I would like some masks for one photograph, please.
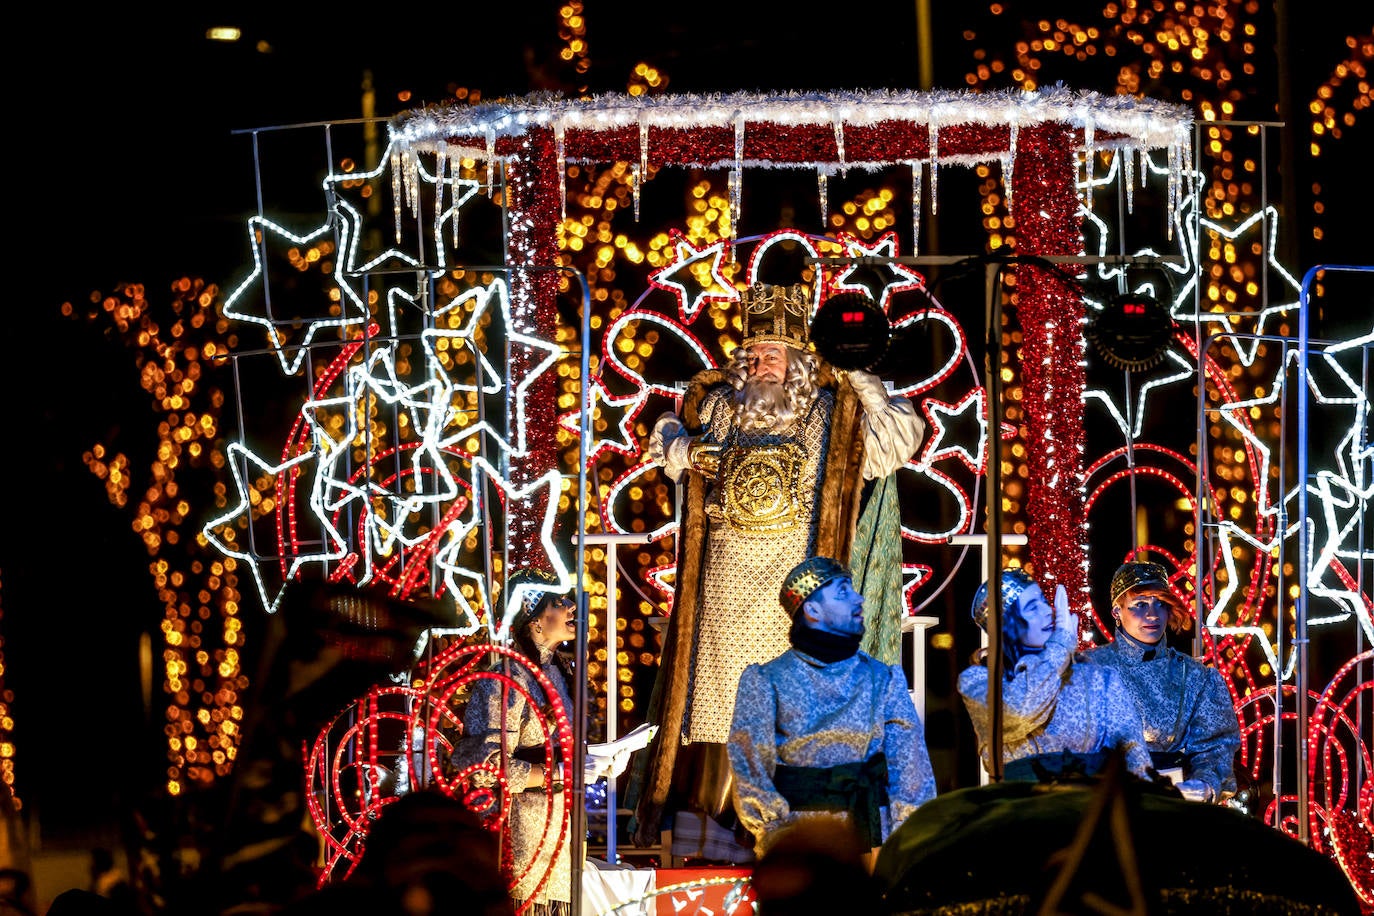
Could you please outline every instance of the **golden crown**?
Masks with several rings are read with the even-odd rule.
[[[790,615],[795,616],[810,595],[837,578],[851,577],[850,570],[830,557],[814,556],[803,561],[791,570],[785,578],[780,591],[780,601],[785,611]]]
[[[1170,588],[1168,573],[1162,565],[1151,562],[1128,562],[1120,566],[1113,575],[1110,586],[1111,603],[1115,605],[1124,595],[1134,590],[1148,588],[1154,589],[1168,597],[1170,604],[1178,604],[1178,600],[1173,594]]]
[[[744,339],[741,345],[746,347],[765,342],[775,342],[799,349],[806,349],[809,339],[809,325],[812,309],[810,290],[805,284],[773,285],[760,283],[748,287],[741,294]]]

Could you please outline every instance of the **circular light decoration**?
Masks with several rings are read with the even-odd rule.
[[[1142,370],[1152,367],[1161,361],[1172,338],[1175,323],[1168,311],[1156,298],[1138,294],[1124,294],[1113,297],[1088,326],[1087,335],[1105,361],[1116,368],[1128,370]]]
[[[845,370],[868,369],[877,363],[886,352],[889,343],[890,325],[887,317],[871,296],[861,292],[842,292],[830,297],[817,310],[810,324],[810,338],[817,352],[834,367]]]

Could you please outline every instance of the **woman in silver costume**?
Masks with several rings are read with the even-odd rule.
[[[556,741],[558,733],[552,701],[527,667],[501,659],[495,665],[514,681],[514,687],[495,677],[477,678],[472,687],[463,718],[463,736],[456,744],[450,762],[456,771],[472,768],[471,781],[474,786],[494,786],[497,772],[503,772],[512,798],[505,839],[510,843],[512,893],[517,913],[538,916],[571,916],[571,839],[567,836],[562,773],[546,774],[544,761],[563,757],[556,746],[551,759],[546,752],[548,740]],[[570,688],[576,683],[572,659],[558,649],[562,643],[576,639],[575,605],[569,597],[537,589],[540,584],[552,587],[554,579],[539,572],[521,570],[506,582],[509,590],[522,580],[537,587],[528,593],[510,626],[511,641],[551,682],[566,716],[573,710]]]
[[[1239,725],[1230,693],[1221,672],[1167,645],[1167,632],[1187,630],[1192,622],[1180,599],[1170,588],[1166,570],[1155,562],[1126,562],[1116,570],[1111,583],[1112,615],[1116,622],[1113,642],[1084,653],[1084,662],[1108,667],[1119,673],[1136,701],[1154,768],[1162,774],[1176,773],[1180,778],[1177,786],[1184,796],[1194,800],[1220,802],[1235,794],[1234,757],[1240,745]]]
[[[1062,585],[1056,589],[1055,608],[1049,606],[1039,585],[1021,569],[1005,569],[1001,575],[1001,623],[1004,682],[1002,686],[1002,753],[1006,779],[1032,780],[1070,773],[1093,775],[1105,765],[1107,753],[1116,748],[1124,754],[1127,767],[1138,776],[1149,778],[1150,758],[1146,750],[1139,717],[1120,676],[1109,667],[1074,664],[1079,628]],[[958,688],[973,723],[985,769],[991,770],[990,716],[987,704],[988,673],[986,650],[980,650],[973,663],[959,675]],[[976,623],[986,629],[988,588],[985,582],[975,595],[971,612]]]

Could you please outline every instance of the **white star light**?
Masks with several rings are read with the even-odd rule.
[[[487,287],[476,287],[465,292],[434,314],[436,318],[460,306],[474,303],[467,326],[457,330],[426,330],[422,335],[426,353],[434,354],[433,339],[444,338],[463,340],[477,352],[476,336],[482,316],[495,301],[512,347],[517,344],[546,354],[513,386],[514,414],[514,440],[508,440],[494,427],[485,421],[465,428],[449,440],[438,443],[443,447],[480,432],[490,436],[500,449],[515,458],[528,455],[526,408],[528,390],[541,374],[553,366],[565,353],[560,346],[519,332],[512,320],[507,285],[503,279],[497,278]],[[483,362],[484,376],[490,364]],[[493,384],[501,376],[492,373]]]
[[[927,467],[943,457],[956,457],[974,474],[983,474],[987,449],[987,426],[985,392],[981,387],[972,390],[955,405],[929,398],[921,402],[921,408],[929,423],[931,431],[923,448],[918,463]],[[974,410],[979,432],[974,454],[961,443],[944,444],[947,428],[941,417],[956,418],[970,410]]]
[[[1238,587],[1229,545],[1237,541],[1249,544],[1257,552],[1276,552],[1284,541],[1296,537],[1301,520],[1297,515],[1297,483],[1277,501],[1269,492],[1271,447],[1255,433],[1248,419],[1252,407],[1279,404],[1286,384],[1289,362],[1297,362],[1297,350],[1288,350],[1277,369],[1265,396],[1221,404],[1215,409],[1220,418],[1235,430],[1257,455],[1258,465],[1255,471],[1257,526],[1274,532],[1271,537],[1260,537],[1223,518],[1217,526],[1222,548],[1218,552],[1229,568],[1226,585],[1209,611],[1207,624],[1214,633],[1250,633],[1252,628],[1215,626],[1222,613],[1228,609]],[[1307,490],[1320,506],[1316,517],[1324,523],[1325,539],[1313,550],[1308,567],[1309,595],[1328,598],[1348,612],[1324,618],[1309,617],[1308,626],[1340,622],[1355,614],[1368,640],[1374,638],[1366,599],[1353,587],[1339,588],[1332,585],[1328,573],[1339,583],[1345,584],[1338,561],[1344,537],[1356,527],[1360,508],[1374,492],[1337,472],[1321,471]],[[1306,382],[1318,404],[1325,406],[1354,406],[1353,416],[1362,424],[1370,405],[1362,390],[1336,361],[1335,354],[1322,352],[1320,358],[1346,390],[1337,395],[1323,391],[1311,370]],[[1337,443],[1336,467],[1343,467],[1341,453],[1357,434],[1354,424]],[[1276,654],[1267,637],[1260,633],[1270,657]],[[1292,520],[1286,529],[1279,528],[1285,514]],[[1346,520],[1339,519],[1337,509],[1350,513]]]
[[[254,314],[241,310],[247,291],[255,286],[260,278],[265,279],[261,250],[257,241],[258,231],[262,230],[265,246],[267,239],[277,237],[292,245],[311,246],[331,231],[331,223],[327,222],[303,235],[293,233],[265,217],[254,216],[248,220],[248,231],[254,266],[248,277],[224,299],[224,314],[226,318],[238,319],[261,326],[265,330],[269,345],[274,352],[285,374],[294,375],[310,350],[310,346],[317,334],[332,329],[355,326],[367,321],[366,309],[341,281],[340,287],[346,294],[340,303],[343,314],[339,317],[323,317],[306,322],[302,339],[293,345],[294,355],[288,355],[285,349],[288,345],[277,328],[280,321],[272,318],[269,312],[269,297],[264,289],[263,314]]]
[[[1172,362],[1178,367],[1174,374],[1158,378],[1152,378],[1142,385],[1137,395],[1134,422],[1128,432],[1126,419],[1122,416],[1120,408],[1108,393],[1102,389],[1096,388],[1085,391],[1083,398],[1085,405],[1091,401],[1099,401],[1125,439],[1137,440],[1142,434],[1143,426],[1149,396],[1154,390],[1174,383],[1191,382],[1196,371],[1194,364],[1185,359],[1183,355],[1171,349],[1165,352],[1165,359]]]
[[[1277,274],[1292,292],[1294,298],[1289,301],[1268,305],[1260,311],[1249,334],[1231,338],[1241,364],[1247,367],[1252,365],[1269,321],[1275,317],[1298,311],[1301,285],[1277,259],[1279,219],[1276,207],[1270,206],[1252,215],[1235,227],[1228,227],[1208,218],[1199,219],[1199,231],[1210,230],[1233,242],[1252,230],[1258,231],[1264,227],[1268,228],[1266,243],[1263,247],[1267,254],[1266,266]],[[1177,291],[1171,311],[1180,320],[1192,321],[1195,317],[1192,310],[1197,286],[1197,272],[1188,275]],[[1227,331],[1235,331],[1240,316],[1204,311],[1196,315],[1197,320],[1208,325],[1219,324]],[[1189,225],[1183,236],[1192,247],[1194,259],[1198,258],[1201,242]]]
[[[396,548],[413,548],[432,537],[421,525],[412,536],[406,533],[426,509],[444,506],[460,496],[460,487],[438,445],[450,421],[450,389],[443,377],[434,375],[413,386],[398,379],[391,347],[373,351],[362,364],[350,367],[343,395],[309,400],[302,408],[302,416],[310,426],[321,455],[318,471],[313,479],[311,505],[321,524],[331,532],[332,539],[347,540],[347,534],[336,529],[334,521],[347,508],[363,539],[358,552],[365,562],[361,584],[371,580],[376,556],[389,557]],[[420,437],[409,458],[412,472],[405,480],[409,487],[402,487],[399,480],[378,482],[373,467],[357,468],[352,454],[359,434],[358,419],[365,414],[373,397],[408,414],[411,434]],[[341,414],[346,420],[341,436],[330,436],[328,419]],[[369,450],[374,461],[380,458],[375,447]],[[432,479],[439,484],[433,488],[425,486]],[[361,472],[362,485],[355,482]]]
[[[422,268],[417,258],[397,248],[388,249],[364,264],[359,261],[364,216],[341,195],[347,186],[360,184],[385,174],[390,156],[390,148],[380,158],[378,167],[367,173],[330,173],[322,183],[325,199],[331,202],[332,214],[324,223],[304,233],[295,233],[264,217],[254,216],[247,223],[253,267],[249,274],[225,299],[224,316],[261,325],[285,375],[293,375],[298,371],[314,340],[322,331],[358,325],[368,319],[365,292],[356,287],[357,280],[392,260],[411,268]],[[269,293],[264,289],[258,313],[245,310],[247,292],[265,278],[262,250],[269,240],[276,239],[293,246],[312,246],[336,228],[338,232],[339,262],[332,276],[342,294],[339,305],[341,316],[324,316],[304,323],[304,333],[299,342],[287,343],[277,327],[287,322],[272,318]],[[451,177],[442,182],[452,188],[452,204],[435,223],[437,268],[442,271],[445,265],[445,247],[440,243],[443,224],[450,220],[456,224],[459,209],[477,193],[478,182]],[[419,177],[431,183],[437,181],[437,177],[421,171]]]
[[[319,524],[318,547],[292,557],[285,582],[293,581],[306,566],[339,563],[333,575],[357,575],[360,585],[399,569],[398,588],[424,579],[431,558],[451,583],[475,569],[454,562],[454,552],[477,523],[469,476],[478,474],[470,454],[455,444],[475,434],[484,434],[510,459],[528,454],[526,404],[529,387],[563,355],[562,348],[514,330],[504,281],[467,291],[426,319],[438,318],[458,307],[472,310],[467,326],[456,330],[430,328],[419,335],[419,348],[425,357],[414,382],[399,376],[397,355],[406,338],[400,332],[400,313],[407,308],[422,314],[428,277],[416,259],[394,248],[363,264],[357,263],[361,213],[344,200],[332,198],[335,221],[298,236],[265,219],[250,219],[249,229],[297,245],[315,244],[332,228],[339,232],[340,265],[333,276],[339,287],[341,315],[302,323],[303,336],[288,347],[266,308],[251,312],[243,307],[244,293],[264,275],[260,247],[255,245],[253,274],[230,295],[225,314],[263,326],[284,373],[297,373],[322,330],[363,324],[369,313],[363,294],[383,291],[380,279],[364,291],[357,279],[392,262],[417,270],[400,272],[414,288],[396,284],[384,290],[391,337],[375,338],[375,327],[357,340],[344,343],[330,368],[314,380],[315,390],[303,403],[299,421],[307,431],[306,441],[291,447],[306,450],[288,465],[270,465],[237,442],[233,453],[272,472],[313,462],[314,472],[301,475],[309,513]],[[504,320],[508,346],[539,351],[526,375],[510,382],[512,432],[504,434],[485,422],[466,425],[453,400],[456,392],[498,394],[508,388],[507,378],[487,357],[479,334],[497,331]],[[442,337],[472,351],[472,378],[451,379],[437,344]],[[228,551],[229,544],[207,527],[205,536],[230,555],[250,562],[265,608],[275,612],[285,588],[270,594],[258,562],[243,551]],[[387,441],[373,441],[365,419],[374,405],[383,405],[400,420]],[[476,183],[445,180],[454,197],[439,223],[452,220],[475,191]],[[211,523],[216,528],[246,513],[248,488],[235,467],[241,497],[239,507]],[[476,611],[457,590],[456,601],[475,622]],[[326,185],[368,177],[354,174],[327,178]],[[300,550],[293,531],[283,549]],[[356,450],[363,448],[370,462],[359,467]],[[486,607],[484,582],[480,584],[481,607]],[[443,247],[436,245],[438,263],[444,263]],[[277,495],[283,513],[289,495]],[[499,309],[500,321],[487,309]]]
[[[255,489],[244,479],[240,458],[256,466],[265,474],[279,477],[284,473],[298,471],[317,458],[315,452],[306,452],[281,463],[272,464],[260,458],[240,443],[231,441],[226,450],[226,463],[230,469],[239,497],[238,504],[222,515],[206,523],[202,530],[203,537],[224,555],[243,561],[249,568],[263,606],[269,614],[277,610],[285,592],[285,583],[292,579],[304,563],[341,558],[346,552],[346,545],[338,541],[333,541],[334,550],[294,559],[287,573],[284,583],[271,594],[264,580],[259,557],[247,550],[239,550],[232,547],[229,541],[218,536],[217,531],[223,527],[244,520],[251,524],[252,516],[252,503],[248,494]]]
[[[613,451],[632,458],[639,454],[640,447],[633,431],[634,421],[639,409],[646,400],[643,392],[622,396],[614,396],[607,391],[601,377],[592,377],[589,391],[588,410],[594,418],[606,420],[606,415],[613,411],[620,411],[620,419],[613,424],[607,422],[607,426],[614,426],[615,436],[596,440],[594,426],[592,432],[593,439],[587,450],[587,467],[592,468],[603,453]],[[558,424],[574,435],[581,435],[580,411],[573,411],[560,415]]]
[[[474,486],[478,493],[484,490],[484,481],[492,483],[501,491],[507,514],[514,512],[511,503],[533,504],[544,501],[539,543],[547,563],[535,560],[531,565],[550,569],[558,580],[553,591],[567,591],[574,583],[553,537],[554,526],[562,483],[561,474],[554,468],[523,487],[516,486],[483,458],[473,456]],[[489,607],[485,574],[480,565],[466,565],[462,560],[465,539],[472,525],[453,529],[446,537],[445,542],[435,554],[435,562],[467,621],[461,630],[466,636],[482,625],[481,614],[464,596],[461,581],[468,581],[479,594],[481,607]],[[504,613],[498,622],[493,614],[486,614],[487,633],[494,642],[508,641],[510,624],[525,594],[532,590],[551,590],[545,587],[517,587],[506,594]]]
[[[648,280],[651,286],[674,293],[677,299],[679,317],[684,324],[691,324],[705,303],[733,303],[739,301],[739,295],[730,280],[722,273],[721,266],[724,255],[725,241],[719,241],[698,249],[680,230],[674,228],[671,232],[672,244],[672,261],[664,267],[650,274]],[[700,283],[694,277],[689,281],[678,280],[684,273],[690,276],[695,274],[699,265],[709,260],[709,283]]]
[[[887,275],[885,284],[875,299],[885,314],[888,310],[893,294],[910,290],[920,290],[925,288],[925,277],[900,264],[893,263],[867,269],[881,271]],[[861,239],[847,232],[838,233],[837,240],[844,246],[845,254],[851,257],[897,257],[897,239],[895,231],[886,231],[870,247]],[[861,266],[857,264],[849,264],[842,268],[833,280],[833,288],[838,291],[853,291],[869,293],[868,287],[858,283],[847,282]]]

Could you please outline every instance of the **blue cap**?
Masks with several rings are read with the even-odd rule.
[[[1001,593],[1002,613],[1004,618],[1008,609],[1014,606],[1021,593],[1028,587],[1036,583],[1022,568],[1007,568],[1001,572]],[[979,587],[973,599],[971,610],[972,619],[981,628],[986,629],[988,585],[985,581]]]

